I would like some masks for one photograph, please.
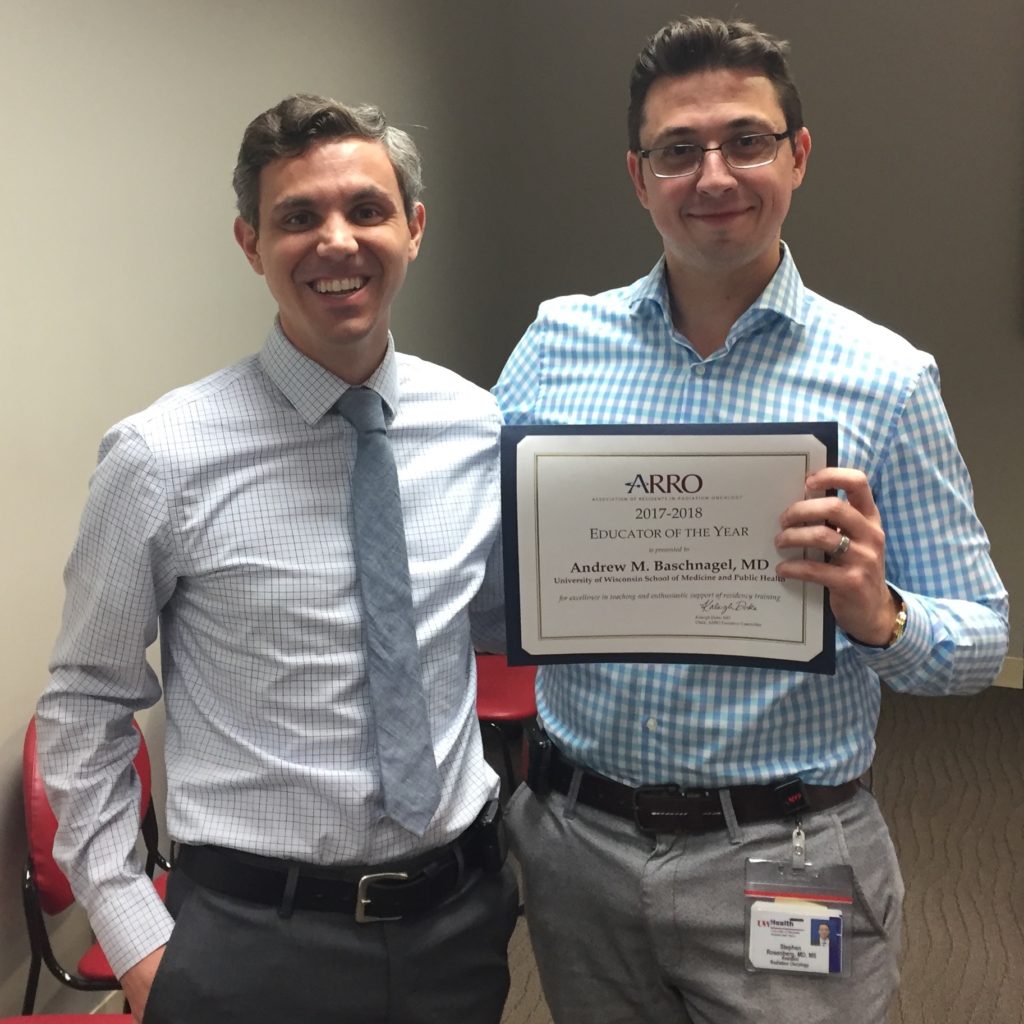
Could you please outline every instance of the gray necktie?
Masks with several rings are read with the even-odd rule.
[[[358,436],[356,461],[352,476],[352,505],[354,521],[354,547],[363,606],[367,677],[372,701],[386,816],[416,835],[422,835],[440,803],[441,787],[431,740],[426,701],[421,681],[406,543],[396,468],[380,396],[370,389],[349,387],[335,408],[355,427]]]

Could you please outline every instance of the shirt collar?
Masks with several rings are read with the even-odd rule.
[[[349,386],[334,374],[300,352],[285,336],[276,318],[259,356],[262,369],[306,422],[312,426],[331,410]],[[361,386],[374,390],[384,400],[386,417],[390,420],[397,414],[399,402],[398,371],[393,339],[389,332],[387,350],[381,364]]]
[[[785,318],[801,326],[806,326],[805,312],[806,306],[806,290],[789,249],[783,241],[781,245],[782,259],[775,273],[761,294],[743,315],[744,319],[762,312],[773,313]]]
[[[742,316],[742,320],[766,313],[774,313],[802,326],[806,324],[804,317],[806,291],[787,244],[783,242],[781,246],[782,257],[778,268],[766,287]],[[671,303],[665,270],[665,259],[664,254],[648,274],[630,286],[629,305],[634,312],[638,312],[645,303],[654,303],[668,323],[672,322]]]
[[[630,286],[629,291],[628,303],[633,312],[639,312],[642,306],[648,303],[653,303],[659,308],[662,314],[671,322],[671,304],[669,299],[665,269],[665,258],[663,254],[648,274]]]

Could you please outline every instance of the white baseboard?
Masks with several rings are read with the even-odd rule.
[[[1016,657],[1006,657],[1004,661],[1000,672],[995,681],[994,685],[1009,688],[1024,689],[1024,658]]]
[[[122,1013],[124,998],[121,990],[114,990],[105,995],[100,1004],[89,1013],[95,1015],[100,1015],[116,1013]]]

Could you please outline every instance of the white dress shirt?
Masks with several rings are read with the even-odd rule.
[[[356,450],[355,430],[332,409],[347,385],[298,352],[275,325],[261,353],[172,393],[113,427],[103,441],[78,539],[66,571],[67,601],[49,686],[38,707],[42,770],[60,823],[56,851],[114,969],[119,974],[167,940],[173,924],[132,852],[137,836],[137,784],[129,767],[135,745],[130,716],[165,697],[167,717],[168,826],[172,839],[327,865],[379,864],[442,845],[465,829],[496,789],[496,778],[483,760],[476,716],[471,610],[481,644],[500,644],[501,607],[498,443],[501,420],[492,397],[454,373],[392,349],[367,384],[385,400],[401,489],[422,673],[443,793],[439,809],[422,840],[383,819],[352,538],[349,481]],[[159,627],[163,689],[145,660]]]

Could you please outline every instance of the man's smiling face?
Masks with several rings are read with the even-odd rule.
[[[382,144],[353,136],[313,144],[300,156],[279,158],[261,169],[258,231],[239,218],[234,233],[254,270],[264,276],[277,303],[282,330],[297,349],[350,383],[360,383],[378,366],[386,351],[391,304],[403,284],[408,264],[418,255],[425,219],[423,205],[416,203],[411,220],[407,218],[396,174]]]
[[[719,152],[707,153],[699,170],[689,177],[655,178],[647,161],[631,151],[627,156],[628,168],[638,196],[662,237],[670,268],[713,276],[747,273],[766,282],[778,264],[781,227],[789,209],[792,193],[803,181],[811,139],[803,127],[780,144],[774,163],[743,170],[730,169]],[[715,147],[739,136],[786,131],[785,117],[772,81],[752,70],[717,69],[658,79],[652,84],[644,105],[641,144],[646,150],[681,142]]]

